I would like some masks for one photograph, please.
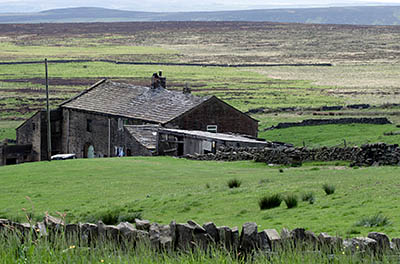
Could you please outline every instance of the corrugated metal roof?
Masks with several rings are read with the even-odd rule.
[[[164,124],[192,109],[211,98],[211,96],[201,97],[176,91],[171,91],[160,87],[155,89],[147,87],[138,86],[106,80],[100,82],[73,98],[63,103],[61,106],[67,108],[114,115],[143,120]]]
[[[158,131],[162,133],[163,131],[171,133],[180,134],[196,137],[206,139],[212,139],[225,141],[238,142],[254,143],[259,144],[269,144],[266,142],[257,140],[234,134],[217,133],[213,133],[204,131],[191,130],[171,129],[165,129],[163,128]]]

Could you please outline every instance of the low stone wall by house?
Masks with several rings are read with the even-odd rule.
[[[141,243],[156,250],[165,251],[188,251],[197,249],[206,250],[212,247],[220,248],[241,256],[261,251],[265,253],[296,248],[329,253],[346,251],[350,252],[363,251],[369,251],[374,254],[389,252],[400,254],[400,238],[394,238],[390,241],[388,236],[382,233],[374,232],[369,233],[367,237],[360,237],[344,239],[323,233],[317,235],[300,227],[292,230],[283,229],[280,233],[273,229],[258,230],[258,225],[253,222],[248,222],[243,225],[240,233],[238,227],[218,226],[211,222],[206,223],[202,226],[191,220],[186,223],[177,223],[173,221],[168,225],[162,225],[144,220],[135,219],[135,225],[127,222],[123,222],[117,225],[106,225],[100,221],[96,224],[88,223],[66,224],[60,219],[47,215],[43,221],[35,224],[23,223],[16,223],[6,219],[0,219],[0,235],[8,235],[13,232],[18,235],[23,243],[25,235],[34,235],[36,239],[45,238],[52,238],[56,235],[73,242],[77,246],[95,245],[99,242],[107,241],[122,244],[131,243],[136,246]]]
[[[376,143],[374,144],[367,144],[360,147],[326,147],[310,149],[305,147],[268,147],[260,149],[252,148],[227,148],[218,150],[215,155],[211,153],[204,155],[188,155],[185,157],[189,159],[204,160],[236,161],[245,160],[253,160],[257,162],[264,162],[268,164],[281,164],[285,165],[300,164],[306,161],[350,161],[352,166],[357,166],[400,165],[400,149],[397,144],[393,145],[382,143]]]
[[[275,126],[272,126],[264,129],[264,131],[266,131],[274,129],[279,129],[292,127],[313,126],[321,125],[336,124],[356,124],[354,123],[361,124],[377,124],[381,125],[386,124],[391,124],[393,123],[386,118],[366,118],[362,117],[364,118],[345,118],[323,119],[306,119],[300,122],[289,122],[279,123]]]

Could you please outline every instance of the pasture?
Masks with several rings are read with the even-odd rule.
[[[166,157],[146,158],[135,158],[120,158],[27,163],[15,166],[8,166],[0,168],[1,187],[0,216],[23,221],[27,211],[35,219],[41,219],[46,211],[54,215],[58,212],[67,213],[67,222],[92,221],[112,219],[116,221],[140,216],[151,221],[166,224],[173,220],[184,222],[191,218],[199,223],[214,221],[217,225],[240,226],[245,222],[253,221],[259,224],[261,228],[291,228],[302,227],[317,232],[326,232],[343,236],[365,235],[370,231],[382,231],[391,236],[399,236],[400,216],[398,190],[398,179],[399,167],[348,168],[346,163],[308,163],[299,168],[270,167],[263,163],[243,162],[204,162]],[[297,208],[288,209],[284,202],[277,208],[266,210],[259,210],[258,201],[265,194],[296,195],[300,200]],[[390,224],[384,226],[372,227],[356,226],[360,219],[380,214],[388,218]],[[313,204],[301,201],[302,194],[313,192],[315,199]],[[322,188],[323,184],[333,185],[336,189],[334,194],[327,196]],[[232,179],[237,179],[242,182],[239,188],[229,188],[227,182]]]
[[[260,107],[275,109],[286,107],[297,107],[301,108],[362,103],[368,103],[380,106],[398,102],[399,77],[398,72],[400,56],[395,50],[399,42],[399,28],[394,26],[305,25],[295,24],[232,22],[184,22],[142,23],[129,23],[42,24],[38,27],[34,25],[3,25],[0,30],[0,61],[10,62],[49,59],[85,59],[94,61],[85,63],[49,64],[52,106],[56,105],[104,77],[140,85],[149,85],[151,73],[162,69],[166,74],[169,89],[181,89],[187,82],[197,95],[214,94],[243,111]],[[44,65],[0,65],[0,121],[24,120],[35,111],[44,107]],[[333,67],[259,67],[239,68],[127,65],[96,62],[101,59],[141,62],[217,63],[221,64],[300,63],[333,63]]]

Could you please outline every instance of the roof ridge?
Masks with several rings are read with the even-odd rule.
[[[102,84],[107,81],[109,80],[106,78],[103,79],[97,82],[77,95],[61,103],[59,106],[62,106],[76,99],[97,87],[101,84]]]

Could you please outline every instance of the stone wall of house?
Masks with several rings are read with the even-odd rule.
[[[216,154],[211,153],[204,155],[187,155],[185,158],[201,160],[219,160],[226,161],[253,160],[257,162],[264,162],[270,164],[282,164],[286,165],[297,164],[307,161],[350,161],[352,166],[392,165],[400,165],[400,149],[398,145],[391,145],[383,143],[376,143],[374,144],[367,144],[360,147],[326,147],[311,149],[304,147],[268,147],[259,149],[255,148],[223,148],[218,150]]]
[[[167,225],[162,225],[148,221],[135,219],[135,224],[124,222],[114,225],[107,225],[100,221],[96,224],[89,223],[65,224],[63,220],[47,215],[43,221],[34,224],[26,223],[16,223],[6,219],[0,219],[0,235],[4,234],[6,238],[9,232],[19,233],[22,241],[24,236],[33,234],[37,239],[44,239],[58,235],[77,246],[83,246],[94,245],[100,241],[106,241],[124,245],[128,242],[136,246],[142,244],[158,251],[168,252],[175,251],[187,252],[193,250],[208,250],[212,247],[224,249],[237,256],[248,257],[254,254],[268,254],[285,250],[301,250],[323,254],[371,254],[378,255],[387,253],[400,254],[400,238],[389,238],[386,234],[377,232],[370,232],[367,237],[343,238],[325,233],[316,234],[303,228],[297,228],[292,230],[284,229],[279,232],[274,229],[258,230],[258,225],[253,222],[244,223],[239,233],[238,227],[218,226],[211,222],[200,225],[190,219],[187,223],[177,223],[173,221]]]
[[[217,125],[218,127],[217,132],[222,133],[228,132],[240,134],[245,134],[257,137],[258,131],[258,122],[245,114],[235,109],[227,104],[216,98],[213,98],[172,121],[165,126],[174,128],[173,127],[182,129],[206,131],[208,125]]]
[[[62,133],[63,153],[74,153],[79,158],[87,157],[86,151],[90,145],[94,148],[95,157],[115,157],[120,153],[119,149],[122,148],[124,153],[126,153],[127,138],[122,124],[131,125],[142,125],[143,121],[113,116],[105,115],[69,109],[63,109],[63,114]],[[140,145],[135,141],[128,144],[131,150],[131,153],[136,153],[139,155],[148,155],[148,152],[144,152]],[[90,120],[90,124],[88,128],[88,120]],[[109,148],[109,137],[110,139],[110,151]],[[109,134],[109,126],[111,134]]]
[[[62,153],[62,141],[61,143],[62,135],[62,131],[61,127],[63,118],[61,109],[54,109],[56,110],[51,110],[50,114],[51,126],[51,155],[59,154]],[[47,122],[47,111],[40,111],[40,135],[41,137],[40,141],[41,147],[41,151],[40,160],[48,160],[48,148],[47,141],[48,141],[47,134],[48,136],[47,129],[48,131]]]
[[[16,138],[17,144],[32,144],[32,161],[40,161],[41,153],[41,124],[42,126],[40,110],[33,116],[29,119],[24,122],[21,126],[16,129]]]
[[[16,130],[17,144],[21,145],[32,144],[32,160],[28,161],[34,161],[47,160],[47,119],[47,113],[44,111],[39,111],[27,120],[19,127]],[[52,145],[52,154],[57,154],[61,153],[61,137],[62,129],[61,131],[62,115],[60,109],[51,110],[51,127],[52,135],[51,140]]]

